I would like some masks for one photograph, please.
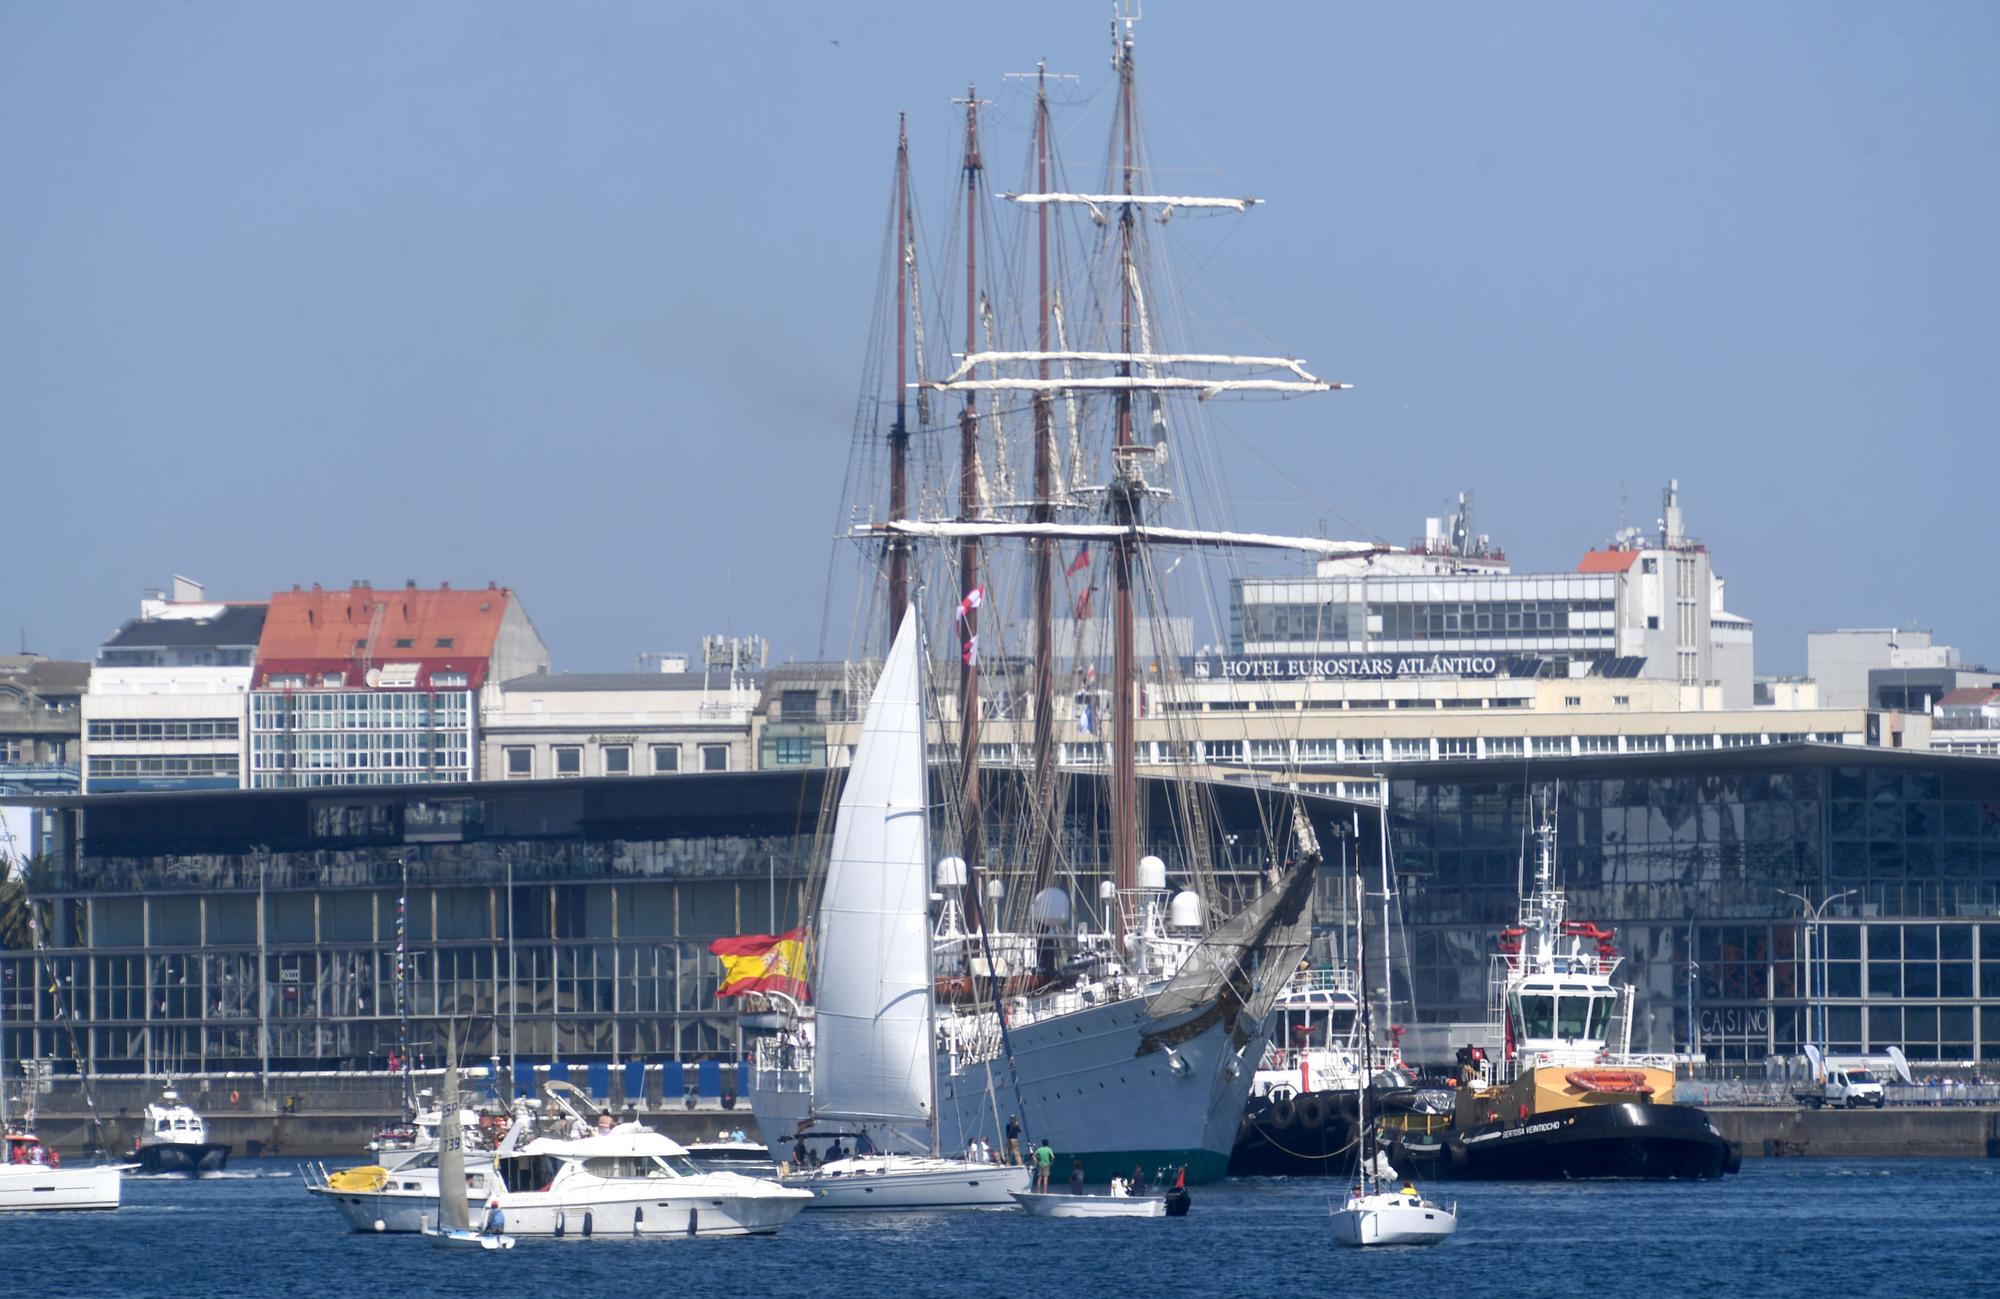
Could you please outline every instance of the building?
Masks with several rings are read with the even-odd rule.
[[[71,792],[78,788],[81,747],[81,699],[89,673],[89,664],[25,654],[0,656],[0,793]]]
[[[478,775],[481,695],[495,682],[548,671],[548,651],[514,593],[496,585],[474,590],[421,589],[413,581],[398,589],[377,590],[362,582],[345,589],[280,592],[272,597],[256,656],[249,714],[251,787],[272,788],[471,781]]]
[[[151,593],[141,601],[139,617],[123,625],[100,646],[84,700],[84,790],[92,792],[241,787],[247,774],[247,697],[267,606],[262,602],[209,601],[201,583],[177,575],[170,590]]]
[[[1959,754],[2000,756],[2000,687],[1988,685],[1950,690],[1939,699],[1933,716],[1930,747],[1939,751]]]
[[[756,766],[751,724],[759,696],[755,678],[722,672],[557,673],[542,672],[507,680],[488,690],[481,718],[482,770],[491,778],[511,780],[738,771]]]
[[[1874,707],[1870,676],[1877,669],[1899,671],[1958,668],[1959,652],[1953,647],[1935,645],[1930,630],[1882,628],[1809,631],[1807,639],[1807,675],[1818,683],[1822,700],[1830,707]]]
[[[50,919],[48,951],[0,953],[12,999],[0,1030],[7,1059],[54,1058],[64,1073],[77,1053],[94,1074],[381,1068],[399,1041],[439,1041],[450,1019],[468,1057],[547,1061],[742,1058],[736,1006],[716,1001],[719,964],[707,951],[714,938],[795,926],[828,774],[824,768],[777,772],[78,796],[41,800],[56,829],[55,851],[38,897]],[[1244,851],[1259,826],[1284,823],[1282,791],[1216,787],[1209,852],[1226,875],[1255,889],[1268,858]],[[1084,782],[1067,810],[1081,862],[1101,874],[1105,855],[1094,783]],[[1166,838],[1186,812],[1157,785],[1146,796],[1155,836]],[[1079,885],[1078,914],[1095,890]]]
[[[1723,582],[1713,571],[1707,548],[1684,532],[1676,482],[1666,489],[1659,533],[1650,540],[1627,528],[1604,549],[1588,552],[1574,573],[1515,575],[1502,552],[1473,537],[1465,503],[1448,534],[1432,520],[1426,541],[1409,549],[1320,561],[1312,578],[1242,578],[1232,582],[1230,654],[1248,661],[1316,660],[1338,673],[1400,674],[1397,663],[1448,665],[1424,675],[1604,675],[1722,686],[1725,707],[1751,707],[1754,675],[1754,626],[1723,609]],[[1484,669],[1468,666],[1469,659],[1492,663]]]

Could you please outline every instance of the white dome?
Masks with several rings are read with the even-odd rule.
[[[966,861],[962,858],[957,856],[947,856],[937,862],[935,870],[935,881],[938,888],[964,887],[968,878]]]
[[[1203,922],[1203,908],[1201,898],[1192,891],[1184,890],[1175,894],[1170,903],[1169,914],[1169,925],[1176,928],[1199,929]]]
[[[1046,929],[1066,929],[1070,923],[1072,912],[1069,897],[1062,888],[1051,886],[1037,893],[1030,905],[1030,916],[1034,923]]]
[[[1166,865],[1160,857],[1153,855],[1141,857],[1137,865],[1137,888],[1144,890],[1164,890],[1166,886]]]

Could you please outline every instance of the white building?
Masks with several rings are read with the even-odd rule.
[[[210,601],[199,582],[176,576],[171,590],[143,598],[139,617],[118,629],[99,649],[82,704],[85,793],[242,787],[247,769],[247,697],[254,658],[266,615],[266,604]]]
[[[1260,674],[1275,662],[1279,674],[1343,678],[1503,676],[1633,677],[1721,687],[1726,706],[1748,708],[1753,702],[1754,625],[1724,610],[1722,581],[1714,574],[1706,548],[1684,531],[1676,483],[1666,488],[1659,534],[1648,541],[1629,528],[1604,549],[1588,552],[1574,573],[1515,575],[1502,554],[1471,538],[1463,510],[1447,538],[1433,520],[1427,541],[1409,550],[1321,561],[1313,578],[1241,578],[1232,584],[1231,670]]]
[[[748,770],[756,767],[751,721],[761,692],[752,674],[719,672],[537,673],[503,681],[488,690],[480,721],[483,771],[488,779],[524,779]]]
[[[1935,644],[1930,630],[1874,628],[1808,632],[1807,641],[1807,674],[1819,684],[1822,701],[1833,707],[1871,707],[1870,672],[1878,670],[1956,669],[1961,665],[1958,649]]]

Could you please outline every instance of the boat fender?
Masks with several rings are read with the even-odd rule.
[[[687,1235],[691,1238],[697,1236],[698,1224],[698,1209],[690,1207],[687,1229]]]
[[[635,1237],[642,1234],[643,1212],[643,1207],[635,1208],[632,1227],[632,1233]]]
[[[1289,1128],[1296,1122],[1298,1115],[1298,1105],[1289,1097],[1273,1104],[1271,1111],[1271,1118],[1274,1126],[1281,1129]]]
[[[563,1213],[559,1212],[556,1219],[554,1229],[554,1233],[555,1238],[560,1239],[564,1237],[566,1228],[566,1217]]]
[[[1309,1130],[1319,1130],[1324,1126],[1326,1118],[1326,1109],[1324,1101],[1317,1096],[1308,1096],[1297,1103],[1297,1114],[1300,1125]]]
[[[583,1218],[582,1227],[582,1234],[585,1238],[589,1238],[593,1233],[593,1216],[591,1212],[586,1211]]]

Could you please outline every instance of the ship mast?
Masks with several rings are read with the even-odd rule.
[[[1028,878],[1039,887],[1054,856],[1055,821],[1053,732],[1055,657],[1052,608],[1053,564],[1057,541],[1051,538],[1032,543],[1035,695],[1033,705],[1031,836]],[[1044,389],[1036,394],[1033,403],[1034,449],[1032,521],[1053,523],[1053,393]],[[1043,355],[1037,366],[1037,377],[1045,382],[1049,377],[1051,302],[1049,278],[1049,207],[1043,204],[1038,210],[1038,348]],[[1035,121],[1035,156],[1038,191],[1049,191],[1050,133],[1045,64],[1038,64]]]
[[[889,515],[893,519],[903,519],[908,516],[907,480],[908,445],[906,364],[908,319],[907,300],[911,256],[907,129],[905,117],[899,113],[899,135],[896,159],[896,384],[896,411],[889,437],[890,475]],[[888,643],[892,643],[908,604],[908,562],[911,544],[905,537],[891,536],[889,543]]]
[[[983,925],[981,852],[983,837],[979,774],[980,714],[978,648],[979,609],[970,596],[979,588],[980,538],[968,534],[960,540],[960,588],[966,598],[960,605],[962,656],[958,696],[961,727],[961,853],[967,864],[967,911],[970,924]],[[978,136],[978,100],[975,88],[969,86],[965,101],[966,127],[963,162],[965,184],[966,256],[965,349],[968,358],[978,353],[977,216],[980,173],[983,169]],[[968,524],[979,519],[982,506],[978,462],[976,392],[967,389],[960,417],[959,520]]]
[[[1114,688],[1111,723],[1113,819],[1112,828],[1113,878],[1120,897],[1135,887],[1139,837],[1135,761],[1135,645],[1132,579],[1135,537],[1128,533],[1117,538],[1112,548]],[[1120,146],[1123,202],[1119,209],[1118,266],[1121,359],[1117,367],[1118,377],[1129,380],[1132,374],[1133,295],[1132,291],[1133,243],[1137,209],[1134,203],[1133,110],[1134,75],[1133,42],[1129,27],[1115,54],[1119,83]],[[1141,491],[1133,442],[1133,389],[1127,385],[1116,390],[1116,444],[1109,495],[1112,522],[1128,530],[1142,523]],[[1115,919],[1116,932],[1123,934],[1124,921],[1121,908]]]

